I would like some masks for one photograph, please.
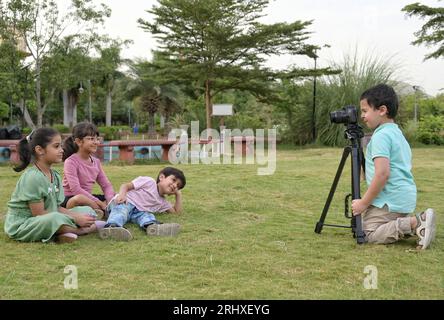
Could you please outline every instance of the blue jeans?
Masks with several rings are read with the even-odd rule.
[[[128,203],[124,203],[112,206],[111,209],[110,214],[107,220],[107,224],[115,224],[120,227],[123,227],[126,223],[131,222],[137,224],[141,227],[148,224],[158,223],[155,217],[152,213],[138,210],[133,204],[126,202]]]

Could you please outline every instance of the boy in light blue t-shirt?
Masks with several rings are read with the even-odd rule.
[[[352,207],[354,215],[362,214],[363,229],[366,235],[367,242],[385,244],[395,242],[407,235],[417,234],[418,238],[418,248],[426,249],[434,239],[436,227],[434,210],[430,208],[423,212],[414,216],[408,215],[414,212],[416,205],[416,186],[411,171],[411,163],[412,155],[410,147],[398,126],[394,121],[398,107],[398,101],[395,91],[389,86],[380,84],[365,91],[360,97],[361,118],[370,129],[375,129],[368,145],[365,160],[368,189],[362,198],[353,200]]]

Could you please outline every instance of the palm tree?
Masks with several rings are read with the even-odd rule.
[[[170,119],[173,115],[179,113],[183,109],[182,105],[179,101],[180,93],[179,89],[173,85],[161,86],[161,96],[160,113],[164,116],[165,120],[165,133],[167,133],[171,130]]]
[[[155,113],[159,113],[165,117],[165,121],[167,125],[171,116],[181,110],[181,104],[179,101],[180,93],[180,89],[173,84],[158,84],[160,82],[150,76],[153,72],[150,62],[141,60],[139,60],[129,66],[133,77],[133,81],[128,82],[127,93],[128,98],[134,101],[139,101],[140,107],[141,110],[148,113],[148,135],[151,137],[156,135],[154,120]]]
[[[159,110],[160,104],[161,99],[159,93],[154,90],[151,92],[147,92],[141,95],[140,104],[141,110],[147,112],[148,114],[148,135],[151,139],[152,138],[156,136],[155,123],[154,119],[155,113]]]

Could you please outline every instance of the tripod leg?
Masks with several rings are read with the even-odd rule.
[[[339,165],[332,185],[321,215],[320,219],[317,223],[315,228],[315,232],[319,234],[322,230],[326,216],[328,211],[335,192],[338,183],[344,167],[346,162],[347,158],[351,151],[351,148],[348,146],[344,148],[341,160]]]
[[[360,199],[360,175],[362,154],[362,150],[357,146],[353,145],[351,150],[352,158],[352,199]],[[356,239],[358,244],[361,244],[365,242],[365,235],[362,229],[362,219],[361,215],[356,215],[358,216],[353,215],[351,223],[352,231]]]
[[[362,171],[364,174],[365,176],[365,156],[363,151],[361,147],[360,146],[360,151],[359,149],[360,155],[360,164],[361,162]]]

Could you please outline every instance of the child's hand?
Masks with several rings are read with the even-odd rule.
[[[356,199],[352,201],[352,209],[353,215],[358,215],[365,211],[368,207],[368,203],[367,205],[362,199]]]
[[[98,200],[96,202],[100,209],[104,211],[106,210],[106,206],[107,206],[106,202]]]
[[[88,215],[80,214],[76,214],[74,217],[75,223],[80,227],[89,227],[95,222],[96,218]]]
[[[126,195],[123,195],[119,193],[115,199],[116,203],[118,204],[125,203],[126,201]]]

